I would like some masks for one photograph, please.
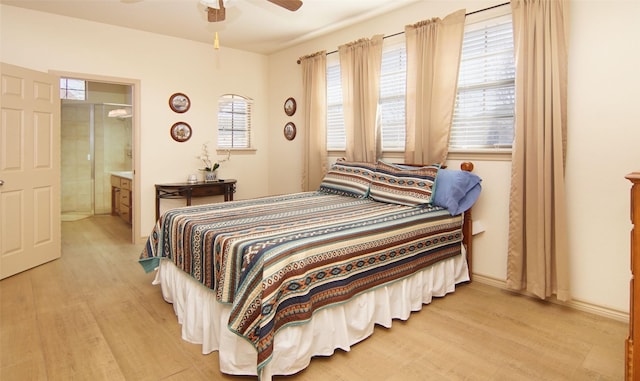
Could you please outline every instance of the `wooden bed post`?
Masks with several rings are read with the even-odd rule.
[[[463,228],[463,243],[466,248],[466,252],[468,268],[470,283],[472,280],[472,207],[464,213]],[[472,172],[474,168],[473,163],[469,162],[463,162],[460,166],[461,170]]]

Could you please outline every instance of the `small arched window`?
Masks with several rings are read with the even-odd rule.
[[[218,140],[217,149],[247,148],[251,148],[251,121],[252,99],[233,94],[226,94],[221,96],[219,100],[218,119]]]

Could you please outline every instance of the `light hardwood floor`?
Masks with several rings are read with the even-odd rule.
[[[159,287],[151,285],[153,274],[145,274],[136,261],[142,246],[127,243],[129,231],[121,220],[107,216],[63,223],[63,258],[0,281],[0,379],[4,381],[17,380],[190,380],[255,380],[255,377],[238,377],[223,375],[218,371],[217,353],[202,356],[199,346],[182,341],[179,327],[171,305],[163,302]],[[337,351],[332,357],[313,359],[309,367],[295,376],[274,378],[279,381],[358,380],[387,380],[391,381],[438,380],[623,380],[624,371],[624,342],[628,328],[627,324],[506,292],[477,283],[460,286],[455,293],[434,302],[412,315],[408,322],[396,321],[391,329],[377,328],[372,337],[354,346],[350,352]]]

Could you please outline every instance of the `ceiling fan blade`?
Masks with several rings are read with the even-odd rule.
[[[304,3],[300,0],[266,0],[268,1],[279,6],[291,11],[295,11],[299,9],[302,5]]]
[[[225,20],[226,14],[226,8],[225,8],[222,0],[218,0],[219,5],[219,9],[210,7],[207,7],[207,17],[209,22],[216,22]]]

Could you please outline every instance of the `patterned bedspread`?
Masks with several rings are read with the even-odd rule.
[[[417,208],[315,192],[306,192],[294,194],[174,209],[164,213],[157,223],[139,259],[146,272],[154,269],[162,258],[171,260],[181,269],[215,292],[217,301],[231,305],[229,329],[253,343],[258,353],[258,371],[272,358],[274,334],[285,325],[301,323],[311,318],[313,311],[333,304],[345,302],[357,294],[410,275],[438,261],[461,253],[462,217],[450,215],[447,210],[439,208]]]

